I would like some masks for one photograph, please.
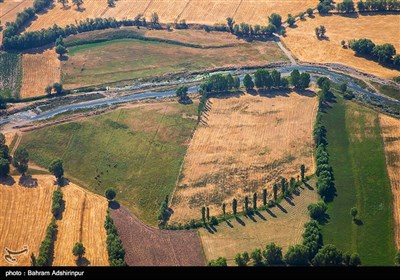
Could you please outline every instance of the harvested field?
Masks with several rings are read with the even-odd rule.
[[[29,253],[20,255],[16,257],[18,266],[30,266],[30,254],[33,253],[37,256],[41,242],[44,238],[46,229],[52,218],[51,207],[52,199],[52,195],[56,187],[53,183],[53,177],[38,175],[30,179],[25,179],[23,184],[37,182],[37,187],[25,187],[19,184],[20,177],[9,177],[5,180],[3,179],[0,183],[0,221],[0,241],[1,251],[4,252],[5,247],[11,250],[16,251],[22,250],[26,245]],[[0,260],[0,266],[8,266],[13,265],[5,261],[3,254]]]
[[[171,0],[120,0],[115,2],[115,7],[108,7],[106,1],[90,0],[85,0],[80,12],[70,2],[67,9],[63,9],[61,3],[56,3],[55,8],[40,16],[27,30],[35,30],[50,27],[54,24],[54,18],[57,18],[57,24],[62,27],[87,18],[101,17],[105,18],[114,17],[117,19],[132,18],[139,14],[143,14],[149,22],[154,11],[159,15],[161,22],[167,22],[172,23],[176,20],[185,20],[189,23],[207,24],[212,25],[216,23],[225,23],[227,17],[233,17],[237,23],[246,22],[254,24],[267,24],[269,15],[274,12],[281,14],[284,19],[288,13],[297,14],[304,11],[310,7],[316,7],[318,0],[293,0],[281,2],[274,0]]]
[[[286,93],[280,92],[264,96],[250,94],[212,98],[209,101],[210,110],[203,115],[202,123],[196,131],[188,150],[179,182],[171,202],[174,213],[171,218],[172,222],[181,222],[200,218],[200,208],[204,205],[209,206],[211,215],[221,215],[221,206],[223,202],[227,203],[227,209],[231,209],[231,203],[233,198],[243,201],[245,195],[251,195],[255,192],[261,193],[263,188],[272,189],[272,184],[281,176],[290,179],[299,175],[299,165],[306,164],[307,174],[312,174],[314,169],[312,130],[315,119],[317,104],[317,100],[313,91],[308,91],[303,95],[294,92]]]
[[[4,0],[4,2],[0,4],[0,22],[1,20],[3,27],[6,22],[11,22],[15,21],[17,14],[17,13],[21,12],[26,8],[32,7],[33,5],[34,0]],[[2,31],[0,31],[0,45],[2,41]]]
[[[264,249],[267,244],[274,242],[283,248],[284,254],[289,246],[301,243],[304,230],[304,224],[310,219],[308,214],[307,205],[318,202],[318,195],[316,191],[303,186],[299,188],[299,192],[293,195],[292,199],[283,200],[278,207],[274,207],[268,211],[260,211],[259,214],[249,217],[232,218],[228,222],[224,222],[215,227],[215,231],[209,231],[203,228],[199,230],[205,254],[208,261],[222,256],[227,258],[229,264],[234,264],[234,258],[237,253],[241,253],[245,251],[250,252],[257,248]]]
[[[350,17],[346,17],[337,15],[323,16],[316,15],[314,19],[309,19],[297,23],[297,28],[287,28],[287,35],[283,40],[287,46],[297,58],[304,61],[324,63],[325,62],[344,64],[365,72],[384,78],[391,78],[400,75],[400,71],[383,67],[376,62],[360,57],[356,57],[353,50],[342,48],[341,41],[343,40],[347,41],[353,39],[369,38],[376,44],[390,43],[394,45],[397,50],[400,50],[400,37],[393,34],[399,34],[400,15],[381,15]],[[320,25],[324,25],[327,31],[326,33],[327,39],[322,40],[318,40],[315,35],[315,28]]]
[[[70,182],[68,185],[62,188],[63,196],[65,203],[65,209],[62,215],[62,219],[57,221],[58,227],[58,231],[57,238],[55,242],[55,249],[53,265],[58,266],[76,266],[76,258],[72,253],[72,248],[76,242],[82,242],[86,249],[86,252],[82,264],[93,266],[108,266],[108,255],[106,245],[106,232],[104,227],[104,223],[108,207],[108,203],[105,198],[87,191]]]
[[[396,246],[399,251],[400,247],[400,171],[400,120],[381,114],[379,117],[380,120],[381,130],[385,146],[386,163],[388,171],[392,189],[393,197],[393,211],[395,230],[395,238]]]
[[[82,45],[69,48],[69,59],[62,63],[62,80],[66,89],[88,86],[146,78],[176,73],[220,67],[264,64],[277,61],[286,61],[286,58],[275,42],[262,42],[246,43],[218,48],[204,49],[157,42],[132,39],[121,39],[109,41]]]
[[[36,96],[45,95],[45,88],[48,86],[60,81],[60,61],[57,54],[55,53],[54,49],[49,49],[36,52],[28,53],[24,53],[22,56],[22,79],[21,98],[35,97]]]
[[[121,237],[126,254],[125,259],[126,263],[130,266],[203,266],[205,263],[200,239],[196,231],[181,230],[177,231],[161,230],[147,226],[138,219],[123,208],[119,208],[111,211],[111,215]]]

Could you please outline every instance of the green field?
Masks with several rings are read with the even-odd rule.
[[[21,60],[21,55],[17,54],[3,53],[5,54],[0,54],[0,96],[7,98],[18,98],[19,96],[21,84],[22,67]]]
[[[176,103],[155,103],[129,109],[122,109],[80,121],[40,129],[24,134],[21,145],[27,148],[33,161],[43,167],[47,167],[53,158],[62,158],[66,172],[66,177],[99,194],[104,194],[105,188],[114,187],[118,190],[117,199],[122,205],[126,206],[146,222],[153,225],[157,224],[157,215],[161,202],[174,188],[175,184],[186,149],[187,142],[196,125],[197,104],[189,105],[183,105]]]
[[[359,252],[363,265],[393,265],[395,252],[393,219],[392,212],[392,195],[386,167],[383,142],[380,132],[378,113],[372,110],[344,100],[342,97],[337,97],[332,109],[328,110],[323,116],[323,122],[328,132],[328,149],[331,164],[334,170],[335,182],[337,190],[337,196],[329,206],[328,213],[330,217],[329,223],[323,227],[324,244],[334,244],[344,251]],[[358,219],[361,221],[358,225],[352,222],[350,210],[354,205],[359,211]]]
[[[223,47],[217,46],[204,49],[196,47],[182,46],[174,44],[152,41],[146,41],[134,39],[119,39],[103,42],[81,45],[69,48],[69,58],[62,63],[62,80],[66,88],[75,88],[147,78],[158,77],[167,74],[179,73],[198,70],[204,70],[218,67],[263,64],[278,61],[288,60],[274,42],[264,42],[244,43]]]

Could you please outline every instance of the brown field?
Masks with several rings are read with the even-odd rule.
[[[85,257],[87,264],[95,266],[109,266],[106,245],[106,232],[104,227],[104,223],[108,207],[108,203],[106,199],[83,189],[71,183],[68,185],[62,188],[65,204],[65,209],[62,215],[62,219],[57,221],[58,227],[58,232],[57,239],[55,243],[55,251],[53,265],[60,266],[76,266],[75,258],[71,252],[73,247],[76,242],[82,242],[86,249]]]
[[[196,231],[190,231],[182,230],[178,231],[162,230],[150,227],[144,224],[137,218],[123,208],[119,208],[111,211],[111,215],[117,228],[123,243],[124,248],[126,251],[125,261],[130,266],[203,266],[205,263],[200,239]]]
[[[399,29],[400,15],[386,15],[360,16],[356,18],[335,15],[322,17],[317,15],[314,19],[309,19],[297,23],[297,28],[287,28],[287,36],[283,39],[288,48],[301,60],[310,62],[331,63],[341,63],[355,68],[361,71],[373,74],[383,78],[390,78],[400,75],[400,71],[386,68],[373,61],[360,57],[356,57],[351,49],[345,49],[341,47],[341,40],[347,41],[353,39],[368,38],[377,44],[390,43],[394,45],[397,50],[400,50],[400,37],[393,34],[399,34]],[[326,34],[327,40],[318,40],[315,35],[315,26],[324,25],[327,30]]]
[[[32,7],[33,5],[33,1],[35,0],[5,0],[3,1],[5,2],[0,4],[0,20],[4,29],[5,22],[13,22],[16,18],[17,13],[22,12],[25,8]],[[0,43],[2,40],[2,31],[0,31]]]
[[[229,265],[234,265],[234,256],[245,251],[250,252],[257,248],[264,249],[267,244],[274,242],[283,248],[285,253],[289,246],[301,243],[304,230],[304,224],[309,220],[309,216],[307,206],[318,201],[318,196],[317,192],[306,187],[300,187],[300,192],[295,194],[291,199],[283,200],[278,207],[276,206],[268,211],[260,211],[259,214],[251,217],[242,217],[225,222],[215,227],[216,231],[209,231],[203,228],[199,230],[201,239],[206,257],[208,261],[220,257],[226,257]]]
[[[391,183],[393,196],[393,204],[395,224],[395,240],[397,249],[400,249],[400,120],[381,114],[380,117],[381,130],[385,145],[385,150],[387,165],[388,172]]]
[[[22,84],[21,92],[20,94],[21,98],[35,97],[36,96],[45,95],[45,89],[47,85],[52,85],[56,82],[60,82],[60,74],[61,70],[60,65],[60,61],[57,54],[55,53],[54,49],[48,49],[36,52],[28,53],[24,53],[22,57],[22,69],[23,67]]]
[[[172,222],[181,222],[200,217],[200,208],[204,205],[209,206],[211,215],[221,214],[221,206],[223,202],[227,203],[227,209],[231,209],[230,204],[233,198],[243,201],[245,195],[251,195],[255,192],[261,193],[263,188],[271,189],[273,182],[282,176],[288,179],[292,177],[297,178],[300,164],[306,164],[307,174],[313,174],[314,170],[312,131],[316,113],[317,101],[313,92],[308,90],[307,94],[301,95],[293,92],[289,94],[281,93],[271,96],[256,96],[248,94],[229,97],[211,98],[209,102],[211,109],[203,117],[203,121],[195,133],[188,150],[179,182],[171,202],[174,213],[171,218]]]
[[[86,18],[103,17],[114,17],[118,19],[129,18],[133,18],[139,14],[143,14],[149,21],[153,12],[158,13],[161,22],[173,22],[177,19],[180,20],[184,19],[189,23],[211,24],[218,23],[225,23],[227,17],[233,17],[238,23],[242,22],[246,22],[254,24],[264,24],[268,23],[268,16],[274,12],[280,13],[284,19],[288,13],[296,14],[317,5],[318,0],[292,0],[288,1],[264,0],[166,0],[118,0],[115,7],[109,8],[106,1],[90,0],[85,0],[81,11],[78,11],[75,6],[71,6],[71,0],[68,9],[63,9],[61,3],[56,3],[55,8],[39,17],[27,30],[36,30],[49,27],[54,24],[54,19],[57,19],[57,25],[64,26]]]
[[[51,211],[52,195],[56,187],[53,183],[53,179],[49,179],[49,176],[34,176],[34,180],[37,180],[38,187],[25,187],[18,184],[20,177],[9,177],[6,181],[2,180],[0,184],[0,245],[1,252],[0,266],[6,266],[13,265],[5,261],[3,254],[5,247],[15,251],[22,250],[24,246],[28,247],[28,254],[18,255],[16,265],[21,266],[30,266],[30,254],[33,253],[37,256],[41,242],[44,238],[46,229],[52,217]]]

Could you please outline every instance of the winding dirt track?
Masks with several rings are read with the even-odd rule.
[[[130,266],[204,266],[205,262],[200,239],[197,232],[183,230],[179,231],[161,230],[145,225],[136,217],[131,214],[123,207],[111,211],[111,215],[117,228],[126,252],[125,261]]]

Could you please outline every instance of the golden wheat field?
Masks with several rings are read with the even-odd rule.
[[[17,13],[22,12],[25,8],[32,7],[33,5],[34,0],[4,0],[4,2],[0,4],[0,20],[4,28],[5,23],[8,22],[12,22],[16,19]],[[2,31],[0,31],[0,43],[2,39]]]
[[[307,205],[318,202],[318,195],[316,191],[303,186],[290,199],[284,200],[278,206],[274,207],[267,211],[260,211],[257,215],[241,217],[237,219],[231,219],[227,222],[222,222],[213,233],[203,228],[199,230],[202,243],[207,260],[216,259],[221,256],[227,258],[228,265],[234,265],[234,258],[237,253],[250,252],[257,248],[264,249],[267,244],[273,242],[282,247],[285,254],[289,246],[301,243],[304,230],[304,224],[310,220]]]
[[[76,242],[82,242],[86,249],[83,261],[83,265],[98,266],[108,266],[108,256],[106,248],[106,233],[104,225],[108,204],[106,199],[83,189],[72,183],[62,188],[63,196],[65,203],[65,209],[62,215],[62,219],[57,221],[58,227],[58,234],[55,243],[55,249],[53,265],[60,266],[76,266],[76,257],[73,256],[72,249]]]
[[[261,193],[263,188],[271,189],[274,182],[281,176],[287,179],[291,177],[297,178],[300,164],[306,164],[307,174],[313,174],[314,170],[312,131],[316,113],[317,99],[311,90],[302,95],[292,92],[288,94],[282,93],[271,96],[264,96],[247,94],[227,97],[211,98],[208,104],[210,110],[203,115],[202,121],[194,135],[185,158],[179,182],[171,201],[174,212],[171,218],[171,222],[180,222],[200,217],[200,208],[205,205],[210,207],[211,215],[221,215],[221,206],[223,202],[227,203],[229,210],[232,199],[243,200],[245,195],[251,195],[255,192]]]
[[[0,266],[8,266],[13,264],[6,261],[3,256],[5,248],[15,251],[22,250],[26,245],[28,252],[15,257],[16,261],[15,265],[22,266],[30,266],[30,254],[33,253],[37,256],[41,242],[44,238],[47,227],[50,222],[52,217],[51,208],[53,191],[57,188],[53,183],[54,179],[44,175],[37,175],[30,179],[23,180],[25,185],[36,182],[37,187],[26,187],[19,184],[20,176],[10,177],[0,182],[0,245],[2,256],[0,259]]]
[[[24,53],[22,57],[22,65],[23,69],[21,93],[20,94],[21,98],[35,97],[36,96],[45,95],[45,88],[48,86],[60,81],[60,76],[61,70],[60,61],[57,54],[55,53],[54,49],[48,49],[44,50],[40,50],[28,53]]]
[[[87,18],[102,17],[106,18],[110,17],[114,17],[118,19],[129,18],[133,18],[139,14],[143,14],[149,21],[152,13],[156,12],[159,16],[161,22],[173,22],[176,20],[185,20],[189,23],[210,24],[221,23],[225,23],[227,17],[233,17],[237,23],[246,22],[254,24],[264,24],[268,23],[268,17],[272,12],[280,13],[285,20],[288,13],[297,14],[317,5],[318,0],[288,0],[284,1],[270,0],[161,0],[119,0],[115,2],[115,7],[108,7],[106,1],[92,0],[85,0],[80,11],[70,2],[64,9],[59,2],[49,12],[39,16],[37,20],[32,23],[28,30],[36,30],[53,26],[55,18],[57,20],[57,24],[61,26],[65,26]]]
[[[297,28],[287,28],[287,35],[283,40],[287,46],[297,58],[303,61],[325,63],[339,63],[353,67],[361,71],[373,74],[383,78],[390,78],[400,75],[400,71],[386,68],[373,61],[360,57],[356,57],[351,49],[342,48],[341,41],[343,40],[347,41],[353,39],[370,38],[375,44],[392,43],[399,52],[400,48],[400,38],[399,33],[400,15],[379,15],[351,17],[346,17],[337,15],[323,16],[316,15],[314,19],[306,18],[308,20],[297,22]],[[326,39],[318,40],[315,34],[315,28],[323,24],[326,28]]]
[[[400,171],[400,120],[386,115],[380,114],[380,121],[382,134],[385,146],[385,152],[388,172],[392,188],[393,198],[393,214],[395,221],[395,240],[397,249],[400,249]]]

